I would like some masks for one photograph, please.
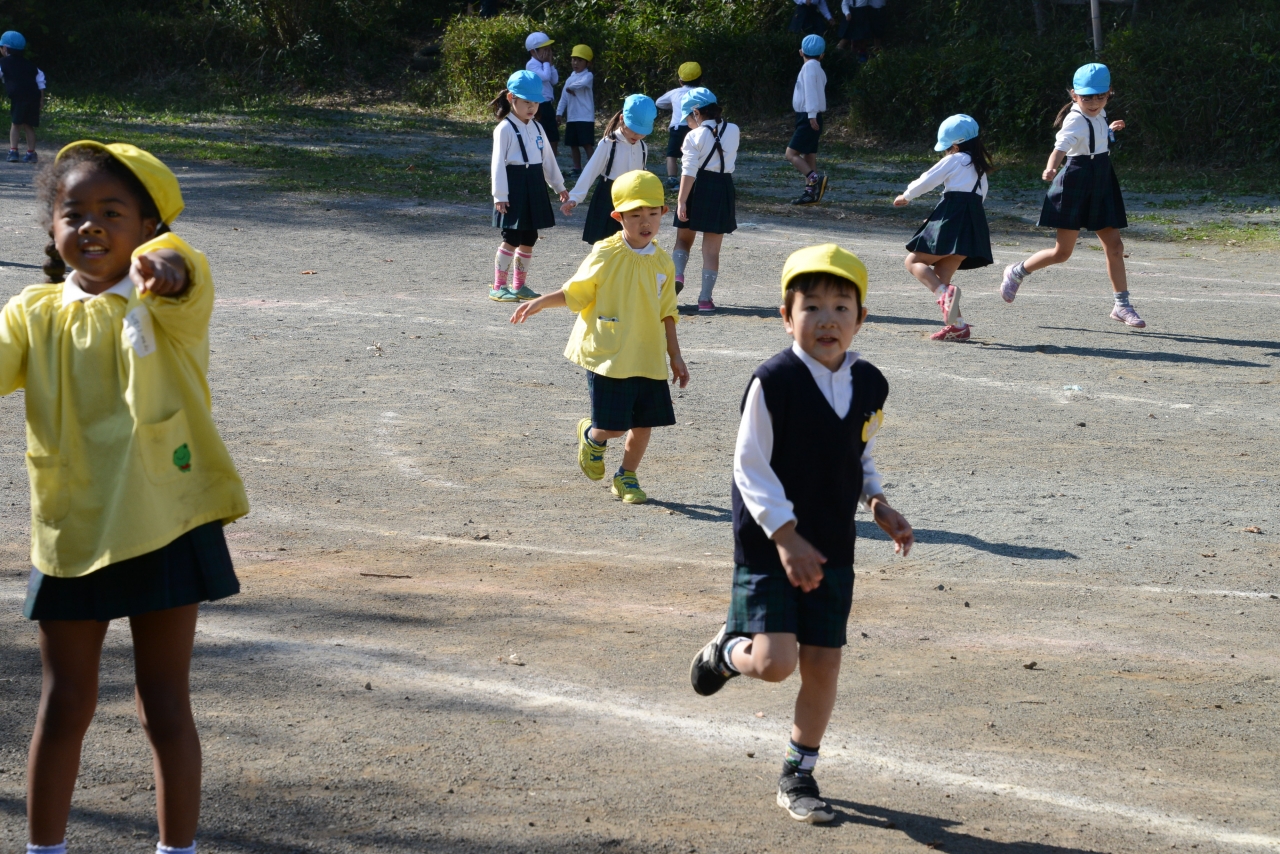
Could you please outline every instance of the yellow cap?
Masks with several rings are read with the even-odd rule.
[[[690,82],[699,79],[702,75],[702,70],[699,63],[690,61],[680,65],[678,69],[678,77],[683,82]]]
[[[583,44],[579,44],[574,46],[571,52],[571,57],[575,57],[583,59],[589,62],[593,61],[593,50],[587,45]]]
[[[615,211],[623,212],[642,207],[662,207],[665,202],[664,188],[658,177],[647,170],[633,170],[614,180],[611,194]]]
[[[807,247],[793,252],[784,264],[781,280],[784,301],[789,282],[796,276],[806,273],[827,273],[852,281],[857,288],[860,304],[865,306],[867,294],[868,278],[865,266],[855,254],[834,244],[824,244]]]
[[[177,178],[172,171],[153,155],[146,151],[126,143],[105,144],[91,140],[82,140],[68,144],[59,151],[55,161],[72,149],[78,147],[96,148],[107,152],[123,164],[138,178],[150,195],[156,206],[163,224],[171,224],[185,207]]]

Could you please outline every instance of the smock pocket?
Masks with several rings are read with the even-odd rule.
[[[593,348],[596,353],[602,355],[610,355],[615,353],[620,349],[622,332],[621,324],[617,317],[609,317],[601,315],[595,319],[592,332]]]
[[[149,479],[156,484],[168,483],[190,474],[195,463],[190,442],[190,433],[185,410],[180,410],[171,417],[159,423],[138,425],[138,437],[144,465]]]
[[[47,523],[55,523],[60,521],[68,514],[70,505],[70,495],[68,487],[68,461],[64,455],[33,455],[28,453],[26,457],[31,489],[31,503],[33,514],[36,518]]]

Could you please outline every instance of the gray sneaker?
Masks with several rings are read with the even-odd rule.
[[[810,823],[823,823],[831,821],[835,816],[834,810],[822,799],[815,779],[809,774],[783,774],[779,779],[777,795],[777,804],[788,811],[789,815],[795,820]]]
[[[1018,276],[1014,273],[1015,265],[1011,265],[1005,268],[1000,292],[1003,299],[1006,303],[1012,303],[1024,278]]]

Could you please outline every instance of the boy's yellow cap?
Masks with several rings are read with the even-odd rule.
[[[868,286],[868,277],[866,267],[855,254],[834,244],[823,244],[803,248],[792,253],[784,264],[781,280],[784,301],[789,282],[795,277],[801,274],[818,272],[827,273],[852,281],[856,286],[859,296],[859,303],[865,306]]]
[[[683,82],[688,82],[696,80],[700,78],[702,74],[702,70],[699,63],[690,61],[680,65],[678,69],[678,77]]]
[[[615,211],[623,212],[642,207],[662,207],[665,202],[664,188],[658,177],[647,170],[632,170],[614,180],[611,193]]]
[[[581,58],[589,62],[593,61],[593,50],[587,45],[583,44],[579,44],[574,46],[571,52],[571,57]]]
[[[71,149],[78,147],[88,147],[106,151],[123,164],[138,178],[153,199],[163,223],[170,224],[183,210],[185,206],[177,179],[173,172],[152,154],[135,146],[124,143],[105,144],[92,140],[81,140],[66,145],[58,153],[55,162]]]

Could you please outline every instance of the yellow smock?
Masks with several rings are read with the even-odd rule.
[[[0,318],[0,395],[25,388],[28,470],[31,484],[32,562],[43,574],[73,578],[161,548],[188,531],[211,521],[231,522],[250,510],[244,487],[213,422],[206,374],[209,356],[208,326],[215,298],[211,272],[205,256],[170,232],[145,243],[132,254],[172,248],[185,258],[190,286],[177,298],[112,294],[64,304],[63,283],[29,286],[7,303]]]
[[[579,314],[565,351],[566,358],[592,372],[613,378],[646,377],[665,381],[669,377],[664,318],[678,319],[673,262],[663,249],[651,242],[652,252],[633,250],[620,232],[596,243],[573,277],[562,286],[568,308]]]

